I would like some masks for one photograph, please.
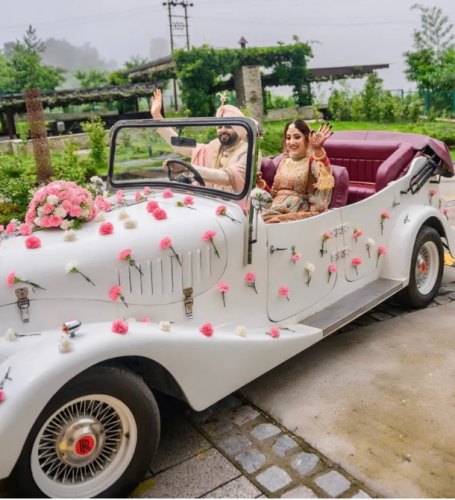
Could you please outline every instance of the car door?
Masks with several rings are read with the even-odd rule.
[[[336,280],[336,276],[329,277],[329,267],[333,263],[333,257],[343,245],[343,239],[341,235],[341,209],[335,209],[314,217],[296,222],[272,224],[267,225],[268,251],[268,294],[267,305],[269,318],[273,321],[281,321],[305,310],[328,295],[332,290]],[[280,295],[280,286],[289,288],[289,300],[284,296]],[[299,260],[292,260],[293,252],[302,255]],[[314,266],[314,271],[310,275],[306,269],[308,265]],[[330,234],[330,239],[325,240],[323,246],[324,233]],[[340,233],[340,237],[335,236]]]

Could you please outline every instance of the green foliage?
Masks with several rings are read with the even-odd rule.
[[[178,78],[183,102],[190,111],[191,116],[214,116],[216,103],[213,97],[219,87],[233,86],[232,79],[227,82],[222,79],[234,73],[235,69],[242,65],[254,65],[266,68],[273,68],[272,73],[266,76],[268,85],[289,85],[293,87],[295,105],[305,105],[311,103],[311,91],[308,81],[307,60],[313,56],[311,47],[294,36],[294,44],[290,45],[279,44],[272,48],[257,48],[216,50],[207,45],[195,48],[189,51],[179,50],[174,53],[174,60],[176,67],[175,73]],[[151,78],[157,80],[169,79],[175,76],[172,71],[167,70],[152,73]]]
[[[77,71],[75,74],[76,79],[79,80],[81,88],[94,88],[101,87],[107,85],[108,81],[107,73],[103,71],[95,70],[90,70],[85,72],[81,71]]]
[[[265,90],[265,109],[280,109],[292,107],[296,106],[294,99],[291,97],[285,97],[278,95],[274,94],[267,90]]]
[[[90,152],[89,157],[96,170],[103,168],[106,164],[107,156],[105,140],[105,135],[104,123],[99,116],[93,116],[90,122],[81,123],[82,129],[88,134],[90,143]]]
[[[10,67],[8,64],[7,59],[4,53],[0,49],[0,94],[4,94],[12,92],[12,76]]]
[[[28,89],[33,89],[38,88],[42,91],[49,91],[53,90],[64,81],[64,77],[65,69],[44,65],[42,61],[42,55],[45,50],[45,44],[36,36],[36,30],[29,26],[22,41],[17,41],[13,47],[11,55],[7,61],[7,65],[10,71],[10,92],[14,92],[21,93]]]
[[[79,156],[75,154],[78,149],[78,143],[73,139],[71,138],[64,141],[64,155],[58,157],[58,160],[53,162],[54,180],[72,181],[80,185],[87,181],[89,177],[86,166],[81,162],[79,160]]]

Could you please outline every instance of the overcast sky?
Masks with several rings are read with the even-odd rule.
[[[189,8],[191,45],[207,43],[215,47],[236,47],[241,36],[245,36],[251,46],[273,46],[278,41],[291,42],[294,33],[304,41],[315,40],[321,43],[314,46],[314,57],[309,67],[321,67],[389,63],[392,68],[380,72],[388,89],[413,88],[403,75],[403,53],[412,48],[412,32],[419,24],[419,13],[409,11],[414,0],[194,0],[194,7]],[[149,58],[151,38],[169,38],[167,8],[162,5],[162,0],[39,0],[0,0],[0,47],[6,42],[22,37],[27,25],[31,23],[43,39],[52,37],[66,40],[78,46],[88,42],[98,50],[102,58],[116,60],[120,65],[134,53]],[[441,7],[451,20],[455,20],[455,0],[420,0],[426,5]],[[174,14],[183,14],[183,9],[175,8]]]

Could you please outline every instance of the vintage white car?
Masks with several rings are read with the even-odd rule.
[[[337,133],[325,144],[336,178],[330,209],[319,216],[296,222],[266,225],[260,216],[268,201],[263,191],[251,193],[259,163],[266,182],[271,185],[280,158],[260,160],[258,129],[256,122],[248,118],[225,118],[120,122],[112,130],[108,188],[113,209],[70,234],[60,229],[33,232],[42,245],[25,245],[26,236],[15,234],[3,237],[0,248],[0,323],[6,335],[0,339],[0,478],[8,494],[23,497],[114,497],[128,495],[143,478],[158,448],[161,417],[153,394],[156,390],[186,401],[194,410],[202,410],[332,333],[396,293],[410,307],[425,307],[435,296],[443,274],[443,247],[455,252],[455,233],[449,224],[439,192],[440,176],[454,176],[453,165],[446,145],[424,136],[367,132]],[[216,128],[219,124],[244,128],[246,155],[246,182],[235,193],[207,186],[188,162],[193,148],[217,139]],[[178,162],[187,172],[175,177],[162,166],[166,157]],[[157,130],[171,127],[177,132],[164,140]]]

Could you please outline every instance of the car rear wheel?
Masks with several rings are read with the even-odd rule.
[[[422,308],[428,306],[437,294],[442,280],[444,261],[443,247],[441,238],[435,229],[427,226],[423,226],[418,233],[415,243],[411,260],[410,278],[408,287],[399,293],[397,297],[404,305],[413,308]]]
[[[36,422],[29,435],[21,455],[7,484],[12,493],[19,497],[85,498],[104,497],[126,497],[144,477],[157,449],[160,429],[159,411],[153,395],[141,378],[129,371],[116,367],[100,366],[87,370],[64,386],[48,404]]]

